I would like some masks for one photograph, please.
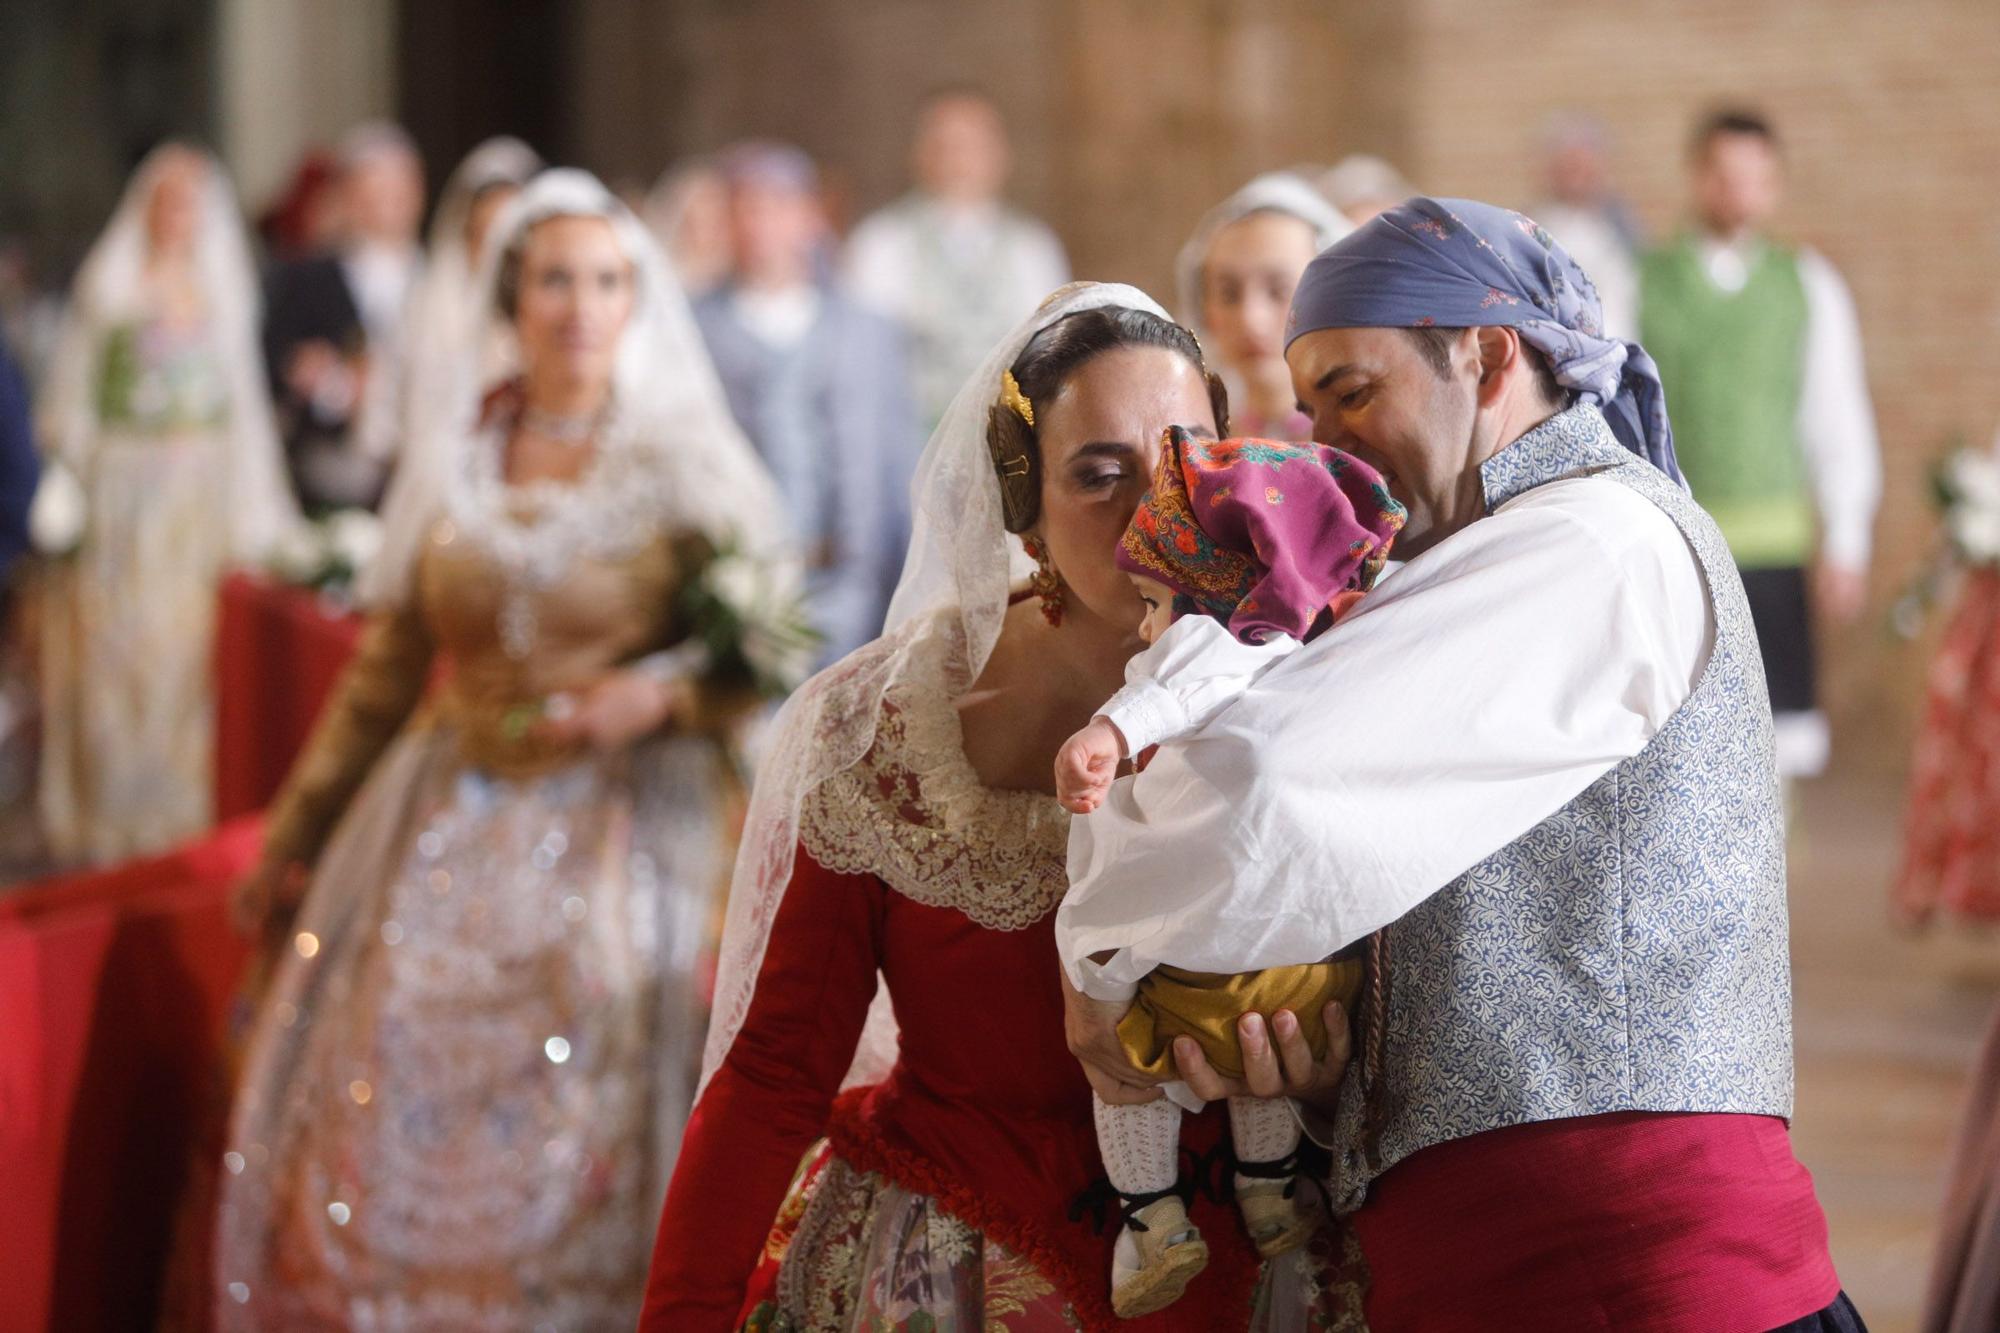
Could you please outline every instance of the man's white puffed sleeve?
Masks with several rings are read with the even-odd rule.
[[[1867,383],[1859,321],[1849,289],[1832,265],[1815,251],[1803,251],[1798,266],[1807,301],[1807,338],[1797,422],[1800,444],[1807,463],[1821,526],[1821,554],[1831,565],[1848,570],[1865,570],[1869,560],[1874,519],[1880,497],[1882,470],[1874,413]]]
[[[1640,752],[1686,699],[1713,646],[1713,621],[1699,568],[1686,541],[1664,513],[1618,481],[1593,477],[1542,486],[1413,559],[1333,629],[1265,672],[1205,726],[1162,747],[1144,773],[1114,783],[1102,808],[1071,823],[1070,889],[1057,913],[1057,944],[1074,984],[1094,994],[1115,994],[1161,964],[1228,974],[1317,961],[1392,921],[1554,813],[1618,763]]]

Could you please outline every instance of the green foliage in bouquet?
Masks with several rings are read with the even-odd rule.
[[[381,522],[373,515],[361,509],[334,510],[319,519],[303,521],[284,532],[266,558],[267,571],[285,583],[313,590],[338,600],[345,598],[362,572],[379,552],[382,539]]]
[[[807,618],[796,581],[784,567],[745,555],[733,540],[708,551],[694,575],[684,581],[676,609],[680,622],[688,628],[690,640],[701,645],[706,655],[706,673],[712,677],[747,681],[768,697],[783,697],[802,683],[810,672],[822,639]]]

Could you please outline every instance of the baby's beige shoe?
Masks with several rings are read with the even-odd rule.
[[[1238,1177],[1235,1190],[1236,1199],[1250,1237],[1262,1258],[1271,1259],[1298,1249],[1309,1240],[1317,1226],[1317,1218],[1297,1205],[1294,1182],[1282,1180],[1248,1180]]]
[[[1112,1276],[1112,1302],[1115,1313],[1124,1318],[1136,1318],[1163,1309],[1177,1300],[1208,1261],[1209,1250],[1178,1195],[1169,1195],[1136,1211],[1122,1228],[1114,1248]]]

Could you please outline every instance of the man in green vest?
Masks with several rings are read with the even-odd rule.
[[[1764,118],[1744,111],[1722,111],[1701,122],[1691,146],[1694,223],[1641,262],[1640,337],[1658,363],[1684,472],[1696,499],[1716,518],[1742,574],[1759,637],[1778,730],[1778,767],[1789,778],[1821,772],[1829,747],[1825,718],[1818,708],[1812,629],[1815,615],[1849,622],[1863,609],[1873,518],[1880,491],[1880,464],[1854,306],[1844,282],[1825,259],[1809,249],[1774,239],[1764,231],[1780,203],[1783,165],[1776,133]]]

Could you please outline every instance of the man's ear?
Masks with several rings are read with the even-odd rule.
[[[1478,395],[1481,406],[1489,405],[1497,399],[1506,380],[1505,372],[1521,361],[1521,347],[1518,331],[1501,325],[1470,329],[1478,368]]]

